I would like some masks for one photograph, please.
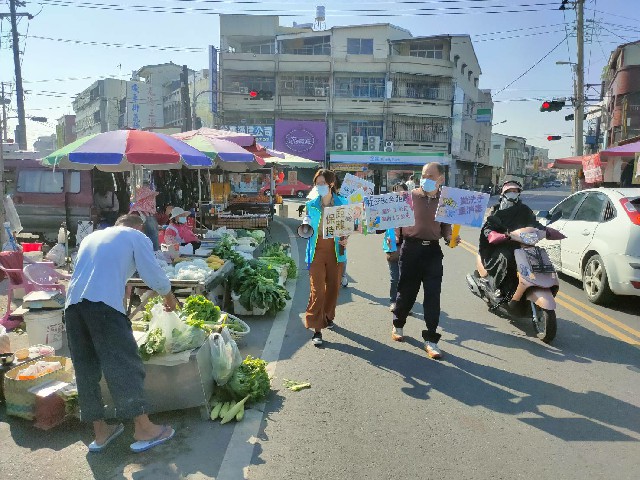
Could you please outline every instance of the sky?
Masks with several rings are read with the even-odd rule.
[[[556,65],[557,61],[576,61],[575,12],[558,10],[562,0],[372,0],[358,3],[330,0],[313,2],[265,0],[41,0],[27,2],[17,10],[35,15],[32,20],[19,19],[26,116],[46,116],[49,122],[43,124],[26,120],[29,147],[38,136],[54,134],[56,119],[65,114],[73,114],[72,97],[103,77],[130,78],[131,72],[145,65],[169,62],[200,69],[208,67],[207,45],[219,45],[219,13],[271,14],[281,16],[280,25],[314,22],[316,4],[325,5],[327,28],[340,25],[390,23],[410,30],[414,36],[445,34],[470,34],[482,71],[479,87],[494,91],[494,132],[528,138],[528,144],[550,149],[550,159],[573,155],[573,122],[564,121],[564,116],[574,112],[569,106],[560,112],[539,112],[542,100],[573,96],[573,74],[571,65]],[[615,46],[640,39],[640,14],[630,7],[639,0],[585,0],[586,39],[585,52],[585,83],[598,85],[587,91],[588,98],[598,100],[602,70]],[[14,83],[9,19],[0,20],[0,81]],[[9,12],[8,0],[0,0],[0,13]],[[8,116],[16,116],[14,93]],[[550,142],[545,139],[549,135],[562,135],[562,140]],[[11,133],[16,126],[13,119],[8,122]]]

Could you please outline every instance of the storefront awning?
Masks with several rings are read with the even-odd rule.
[[[640,153],[640,141],[635,142],[606,149],[600,152],[601,157],[605,158],[610,157],[634,157],[636,153]]]
[[[431,162],[438,162],[444,165],[451,165],[451,156],[443,152],[396,152],[342,151],[330,151],[330,163],[351,164],[386,165],[418,165],[422,166]]]
[[[321,162],[319,162],[307,159],[294,155],[282,152],[285,158],[280,158],[276,156],[272,157],[264,158],[267,165],[276,165],[284,167],[296,168],[300,168],[317,169],[323,166]]]
[[[554,169],[576,169],[578,170],[583,168],[583,156],[579,156],[575,157],[569,157],[557,159],[548,165],[549,168]]]

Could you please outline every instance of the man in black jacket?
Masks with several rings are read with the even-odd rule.
[[[489,291],[494,293],[496,300],[512,294],[517,286],[517,266],[515,261],[514,252],[521,245],[507,238],[510,232],[521,228],[532,227],[544,230],[544,226],[538,222],[533,211],[519,199],[523,188],[519,182],[510,180],[504,183],[501,189],[500,203],[493,207],[482,228],[479,241],[479,251],[482,265],[488,274]],[[484,272],[480,272],[482,277]]]

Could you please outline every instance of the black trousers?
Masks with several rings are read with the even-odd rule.
[[[423,308],[426,327],[422,334],[425,341],[437,343],[441,336],[436,330],[439,324],[441,287],[443,274],[443,254],[439,244],[435,243],[428,245],[423,245],[418,242],[405,240],[400,250],[399,266],[400,272],[395,308],[393,312],[393,325],[398,328],[404,327],[407,318],[416,300],[421,284],[424,290]]]

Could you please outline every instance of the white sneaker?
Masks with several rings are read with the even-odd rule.
[[[396,306],[396,304],[395,303],[391,303],[389,309],[392,313],[393,312]]]
[[[425,350],[430,358],[435,359],[440,359],[442,356],[442,352],[439,347],[435,343],[431,342],[426,342],[425,345]]]
[[[393,341],[397,341],[400,342],[404,341],[403,329],[402,328],[398,328],[394,326],[392,329],[392,334],[391,336]]]
[[[322,334],[319,332],[315,332],[312,338],[312,343],[317,346],[318,346],[323,344]]]

